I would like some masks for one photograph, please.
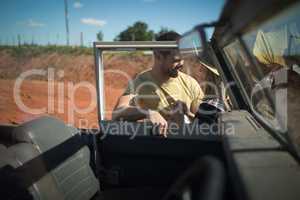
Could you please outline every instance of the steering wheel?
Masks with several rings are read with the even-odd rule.
[[[225,185],[225,170],[223,164],[217,159],[211,156],[208,156],[198,160],[179,177],[176,181],[169,189],[163,199],[164,200],[218,200],[222,199],[224,191]]]
[[[197,112],[195,116],[195,119],[198,120],[198,123],[206,123],[210,124],[215,123],[217,122],[218,114],[225,111],[224,104],[222,100],[215,98],[212,98],[204,100],[201,104],[200,104]]]

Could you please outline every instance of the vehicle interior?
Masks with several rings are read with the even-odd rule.
[[[1,199],[134,199],[198,199],[208,200],[227,199],[259,200],[264,199],[300,199],[300,143],[297,125],[299,113],[292,105],[299,107],[299,102],[293,95],[290,102],[289,90],[294,95],[288,84],[296,84],[299,78],[300,54],[300,5],[299,1],[264,0],[259,2],[245,1],[227,1],[217,22],[201,24],[184,34],[178,42],[94,42],[97,91],[97,105],[100,130],[79,129],[68,125],[62,121],[50,116],[42,116],[19,125],[0,125],[0,191]],[[183,124],[177,132],[165,138],[157,135],[151,124],[147,126],[142,122],[113,121],[105,119],[104,79],[103,52],[109,50],[123,51],[152,50],[157,48],[178,49],[183,56],[190,56],[216,74],[226,87],[221,100],[225,105],[225,110],[219,110],[217,106],[202,105],[204,109],[213,110],[212,114],[198,112],[192,124]],[[285,62],[277,61],[276,45],[266,46],[271,43],[268,39],[270,32],[283,29],[293,36],[284,36],[288,41],[281,57]],[[284,86],[288,87],[286,110],[282,110],[283,103],[276,94],[280,93],[283,85],[277,77],[280,71],[285,71],[288,77]],[[207,130],[205,135],[199,131],[203,119],[218,130]],[[211,38],[207,34],[208,28],[214,28]],[[280,35],[280,30],[276,36],[278,41],[283,41]],[[289,118],[280,115],[285,112]]]

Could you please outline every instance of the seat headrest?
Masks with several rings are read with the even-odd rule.
[[[39,152],[34,148],[32,144],[26,143],[19,143],[14,145],[13,145],[8,148],[3,145],[0,145],[0,167],[2,167],[6,165],[9,165],[15,168],[16,168],[22,165],[26,162],[38,156],[39,154]]]
[[[0,144],[0,168],[4,167],[4,166],[9,164],[10,162],[10,156],[8,150],[5,145]]]
[[[21,142],[32,143],[37,147],[40,152],[46,151],[63,142],[79,132],[76,128],[70,126],[66,126],[63,122],[55,118],[47,116],[44,116],[25,123],[17,127],[13,130],[12,137],[15,143]]]

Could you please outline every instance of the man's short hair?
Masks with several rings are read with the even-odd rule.
[[[169,32],[165,32],[161,34],[156,37],[156,41],[175,41],[179,39],[180,38],[180,34],[176,33],[178,32],[172,31],[167,31]]]
[[[179,39],[180,38],[180,34],[176,33],[178,32],[172,31],[167,31],[169,32],[165,32],[161,34],[160,34],[156,37],[156,41],[175,41]],[[170,53],[170,51],[165,51],[155,50],[154,53],[155,57],[156,56],[159,54],[163,55],[165,57],[169,55]]]

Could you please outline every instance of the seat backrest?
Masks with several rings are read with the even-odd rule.
[[[65,199],[76,199],[80,200],[89,199],[99,190],[99,184],[89,165],[90,159],[90,153],[88,147],[85,146],[76,153],[50,172],[59,190]],[[23,124],[15,128],[13,132],[13,140],[18,143],[28,143],[32,145],[36,151],[40,154],[45,152],[60,144],[76,134],[78,134],[78,130],[73,127],[67,126],[59,120],[51,117],[45,116]],[[19,156],[24,156],[20,154]]]
[[[5,167],[3,166],[9,165],[13,167],[14,168],[16,168],[22,165],[26,162],[30,160],[39,155],[38,151],[30,144],[26,143],[19,143],[14,145],[7,148],[1,145],[0,148],[0,168]],[[59,191],[58,186],[55,181],[53,176],[49,173],[44,176],[30,187],[28,189],[34,199],[48,200],[55,199],[60,200],[64,199],[63,194]],[[44,166],[39,166],[42,167]]]
[[[0,145],[0,168],[4,167],[6,165],[11,165],[12,162],[15,163],[13,160],[12,156],[9,153],[7,147],[1,144]]]

